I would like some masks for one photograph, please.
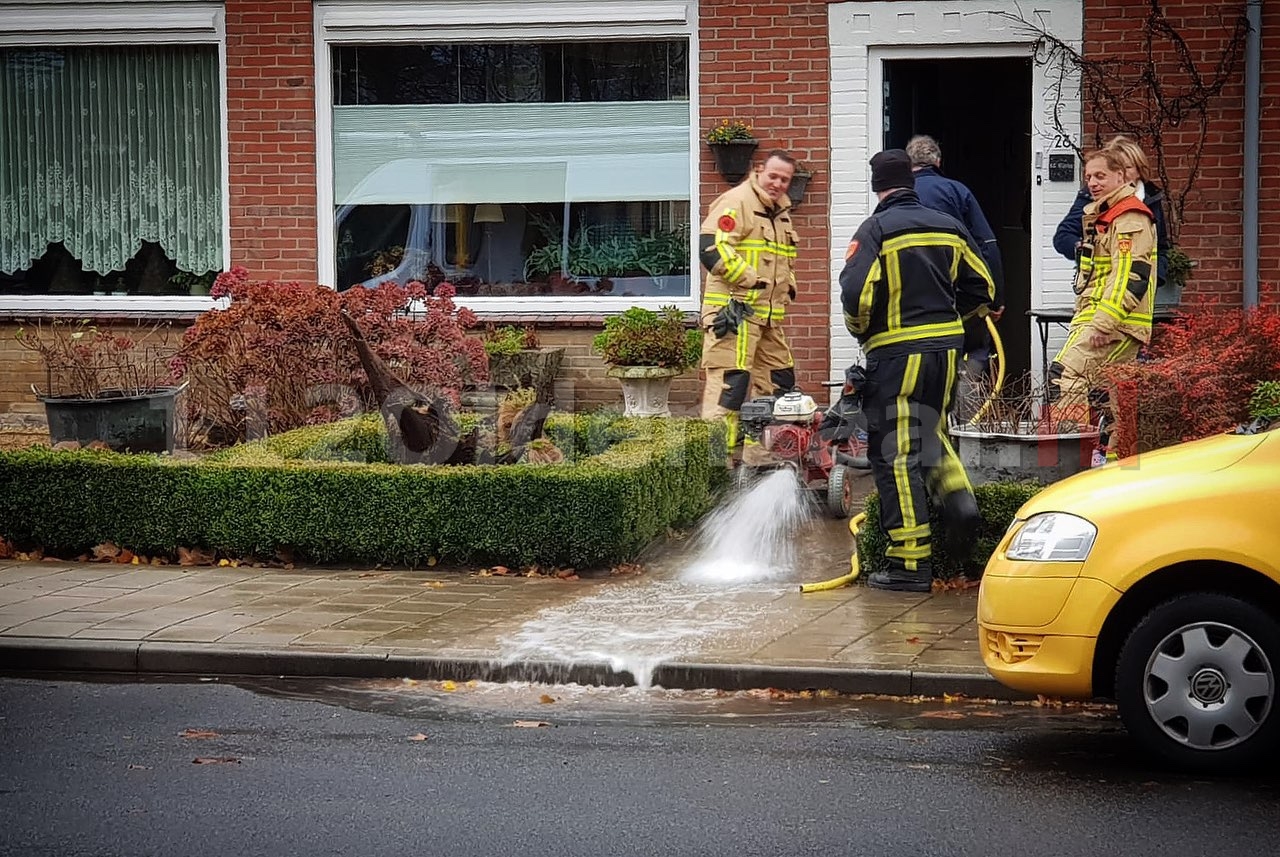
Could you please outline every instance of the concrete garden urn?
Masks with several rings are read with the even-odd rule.
[[[673,368],[657,366],[613,366],[607,370],[607,376],[619,379],[623,390],[625,408],[624,415],[647,417],[655,416],[670,417],[668,402],[671,382],[681,371]]]

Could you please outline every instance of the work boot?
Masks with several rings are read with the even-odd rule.
[[[945,495],[942,500],[942,521],[945,532],[945,544],[949,556],[960,563],[968,560],[975,546],[983,521],[975,497],[969,490],[958,490]]]
[[[914,592],[930,592],[932,588],[931,574],[927,572],[908,572],[900,570],[874,571],[867,579],[867,585],[872,588],[891,591]]]

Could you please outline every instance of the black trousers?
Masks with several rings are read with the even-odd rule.
[[[948,417],[955,395],[960,352],[954,349],[889,357],[868,356],[863,402],[868,428],[868,455],[880,500],[880,525],[888,540],[888,570],[894,574],[925,578],[932,575],[931,560],[932,553],[928,495],[938,502],[954,491],[972,491],[969,480],[947,435]]]

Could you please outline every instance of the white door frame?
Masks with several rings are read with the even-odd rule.
[[[902,59],[947,59],[1001,57],[1034,57],[1034,35],[1007,16],[1034,15],[1041,26],[1074,47],[1082,42],[1083,0],[1037,0],[1031,10],[1016,0],[911,0],[907,2],[871,2],[842,2],[829,5],[831,60],[831,250],[831,326],[829,378],[842,379],[845,366],[862,359],[861,349],[844,327],[838,280],[848,239],[874,208],[875,198],[870,189],[869,158],[882,147],[884,61]],[[1053,228],[1069,207],[1077,189],[1077,183],[1047,183],[1047,152],[1062,149],[1052,124],[1054,79],[1044,65],[1034,65],[1032,78],[1031,171],[1031,307],[1070,303],[1071,264],[1052,249]],[[1081,135],[1077,81],[1066,81],[1068,102],[1062,112],[1076,141]],[[1034,356],[1041,346],[1036,328],[1028,318]],[[1030,361],[1034,372],[1039,375],[1039,357]]]

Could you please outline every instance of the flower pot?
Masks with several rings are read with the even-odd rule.
[[[668,404],[671,381],[681,372],[677,369],[655,366],[613,366],[607,372],[607,376],[619,379],[623,389],[625,416],[671,416]]]
[[[1093,453],[1101,436],[1097,430],[1075,433],[1037,433],[1035,425],[1028,425],[1020,432],[996,432],[954,427],[949,434],[956,440],[957,453],[973,484],[1003,481],[1034,480],[1046,484],[1058,481],[1090,467]]]
[[[718,171],[728,181],[735,184],[742,180],[750,170],[754,154],[759,142],[753,139],[745,139],[719,143],[709,143]]]
[[[152,453],[172,452],[174,448],[175,400],[184,385],[133,395],[118,391],[105,391],[99,398],[82,398],[67,396],[43,397],[51,442],[56,443],[73,441],[85,446],[100,441],[117,452]]]

